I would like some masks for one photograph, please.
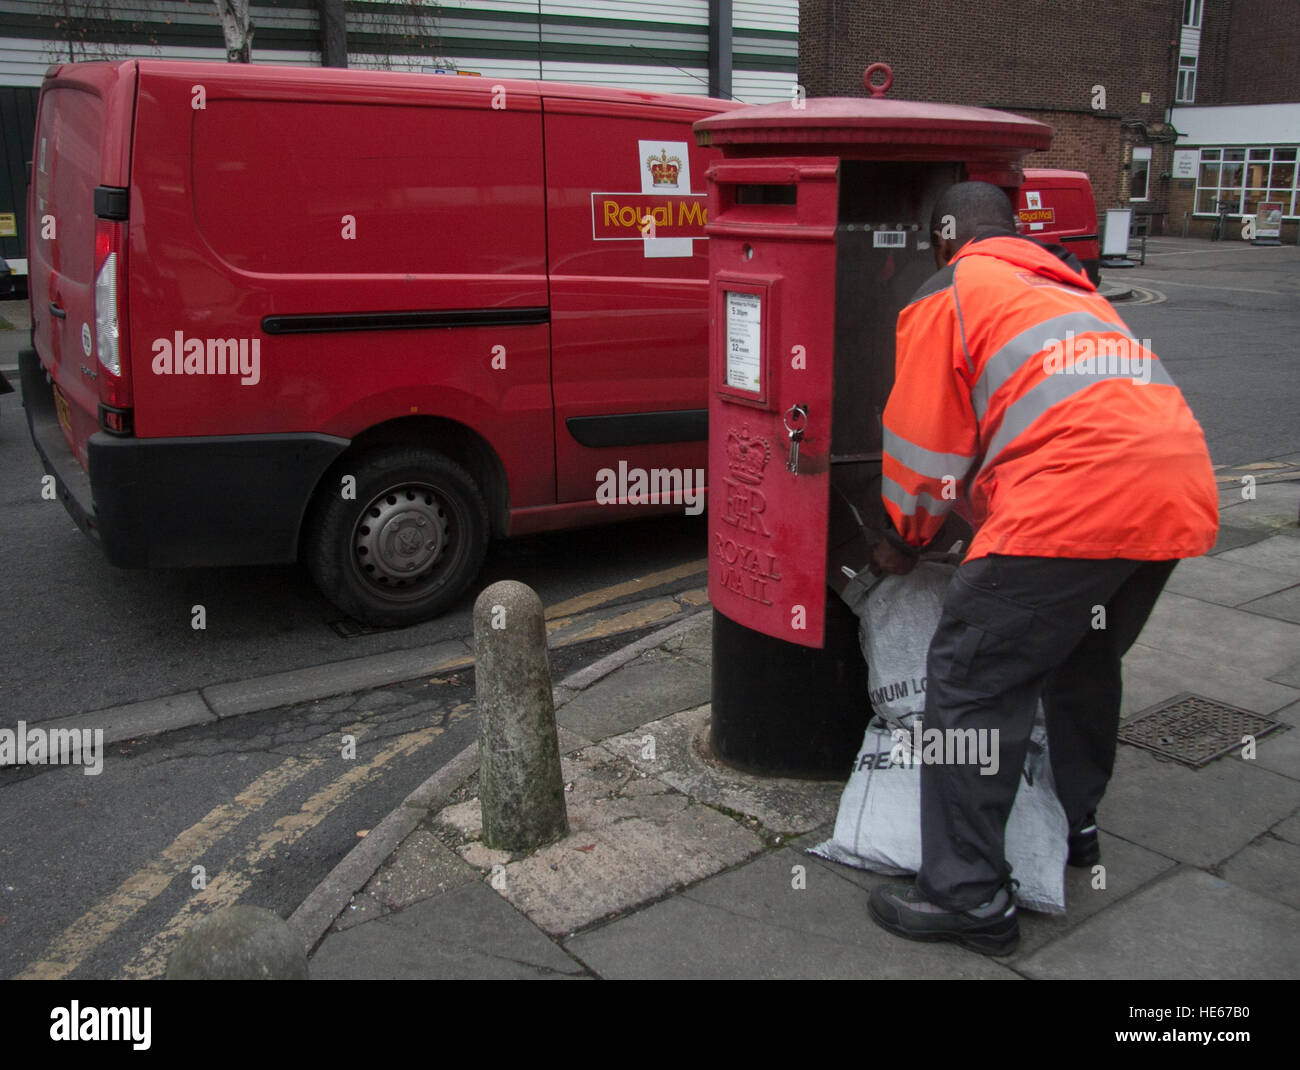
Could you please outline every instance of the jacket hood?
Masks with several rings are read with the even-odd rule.
[[[991,256],[1042,276],[1089,291],[1097,291],[1076,256],[1061,245],[1048,245],[1024,236],[1004,234],[993,234],[975,238],[965,244],[952,259],[951,264],[969,256]]]

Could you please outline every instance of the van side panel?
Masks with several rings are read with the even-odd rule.
[[[696,147],[691,124],[711,111],[618,102],[584,101],[547,96],[544,103],[549,227],[558,502],[590,502],[596,495],[602,468],[705,468],[706,422],[708,250],[703,235],[705,170],[718,153]],[[663,256],[651,255],[638,225],[647,210],[658,215],[657,235],[698,234]],[[653,185],[649,157],[667,158],[665,193],[642,193]]]
[[[506,470],[512,503],[531,505],[554,500],[540,106],[535,95],[513,92],[505,109],[493,109],[490,85],[430,93],[419,81],[331,81],[329,72],[290,72],[216,64],[197,73],[194,65],[142,64],[130,210],[132,343],[137,436],[155,438],[315,433],[345,440],[382,421],[413,415],[445,417],[479,431],[498,454]]]

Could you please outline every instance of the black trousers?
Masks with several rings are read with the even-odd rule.
[[[921,771],[923,864],[916,883],[926,899],[950,910],[967,910],[988,901],[1011,874],[1004,853],[1004,834],[1017,789],[1039,697],[1045,709],[1049,748],[1056,787],[1072,833],[1090,823],[1113,770],[1121,700],[1121,659],[1140,633],[1177,561],[1094,560],[990,555],[962,565],[956,573],[928,653],[924,729],[998,731],[999,768],[995,775],[982,775],[979,764],[924,764]]]

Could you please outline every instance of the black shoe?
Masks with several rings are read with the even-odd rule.
[[[920,941],[951,941],[982,954],[1003,956],[1011,954],[1017,949],[1020,935],[1014,900],[1007,888],[1001,888],[989,902],[968,912],[950,911],[924,901],[914,885],[883,885],[873,889],[869,895],[868,908],[873,920],[884,929],[903,938]]]
[[[1091,867],[1099,862],[1100,856],[1099,840],[1097,827],[1094,822],[1076,833],[1070,834],[1068,840],[1068,866],[1080,868]]]

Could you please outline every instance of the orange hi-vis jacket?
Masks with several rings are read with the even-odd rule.
[[[884,412],[883,499],[897,532],[914,548],[929,543],[960,496],[967,500],[977,528],[967,559],[996,554],[1069,558],[1174,559],[1202,554],[1213,546],[1218,529],[1217,490],[1202,430],[1160,361],[1130,331],[1089,280],[1042,246],[1025,238],[1002,235],[972,240],[917,292],[898,319],[895,384]]]

